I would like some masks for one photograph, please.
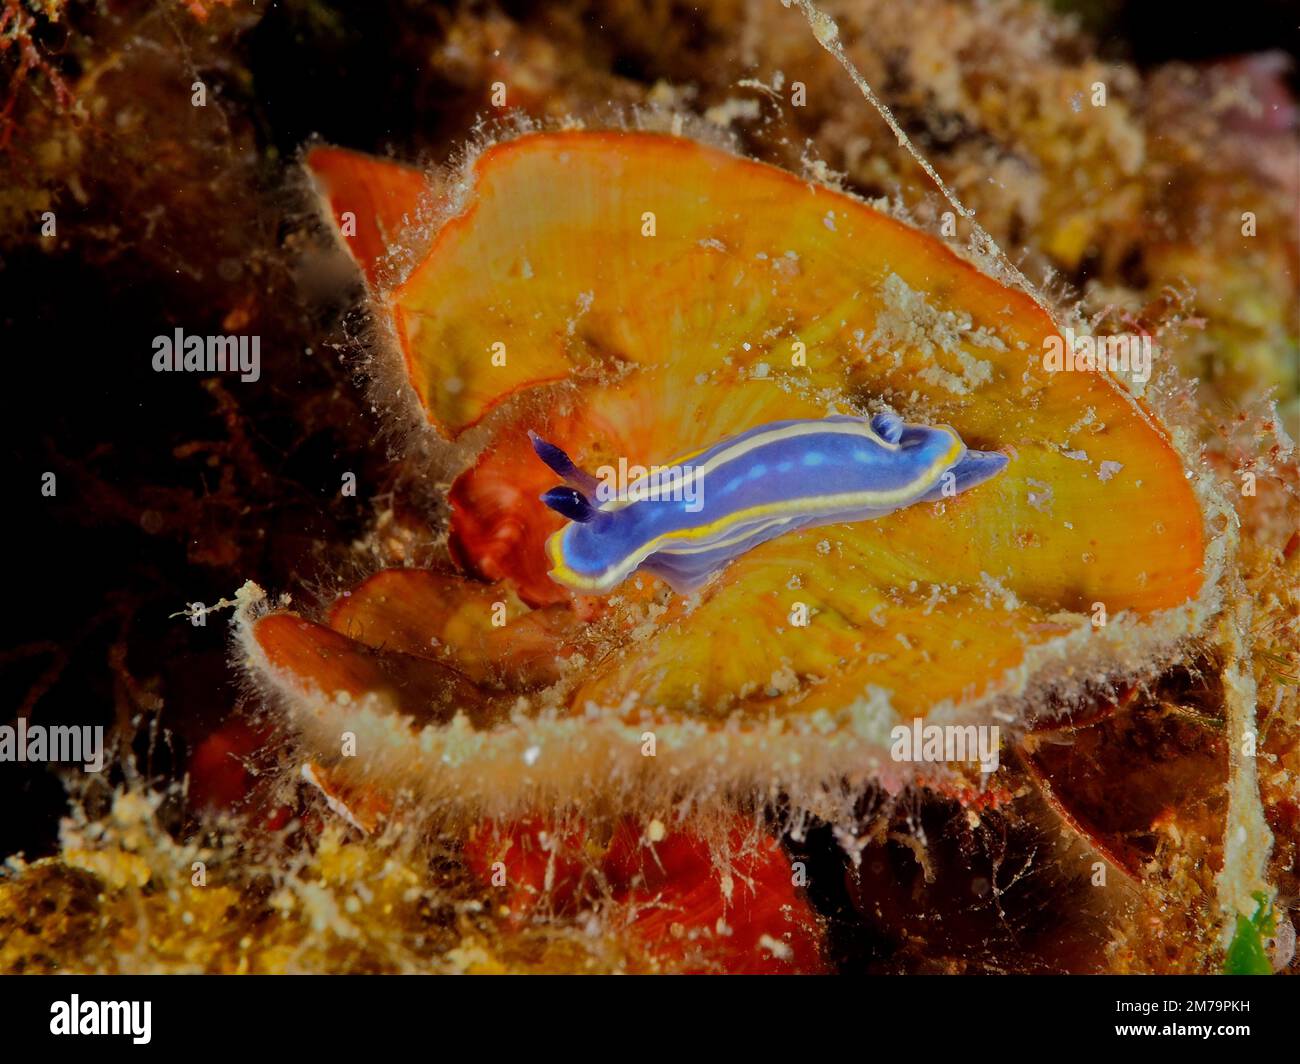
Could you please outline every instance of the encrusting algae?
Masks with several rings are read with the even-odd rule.
[[[819,922],[790,886],[789,864],[771,839],[755,844],[752,831],[732,827],[735,882],[722,884],[705,844],[654,825],[648,830],[660,852],[650,875],[642,874],[640,834],[623,823],[600,855],[600,874],[589,872],[594,843],[560,831],[562,847],[536,826],[517,825],[508,837],[486,826],[468,840],[463,857],[392,835],[362,842],[339,821],[309,827],[309,846],[297,821],[251,845],[234,822],[212,847],[177,843],[163,825],[163,793],[137,788],[115,792],[105,815],[89,820],[76,808],[61,830],[62,856],[30,863],[12,858],[0,883],[0,968],[13,974],[69,971],[264,974],[303,972],[464,973],[718,971],[813,971],[819,969]],[[513,892],[492,904],[481,896],[497,858],[513,861]],[[706,928],[690,926],[709,911],[717,915]],[[664,887],[670,880],[678,902],[664,902]],[[724,927],[728,910],[742,933]]]
[[[423,793],[434,810],[462,805],[497,816],[604,796],[649,813],[675,801],[818,796],[833,779],[907,783],[912,767],[888,761],[889,734],[919,716],[950,723],[1015,724],[1014,703],[1039,689],[1155,669],[1213,613],[1223,555],[1224,509],[1202,476],[1203,502],[1154,412],[1099,373],[1046,373],[1042,350],[1055,325],[1030,299],[987,278],[937,242],[849,197],[683,138],[639,131],[523,133],[478,155],[464,177],[446,179],[454,200],[422,259],[374,300],[391,316],[392,342],[435,433],[456,438],[478,427],[478,458],[451,483],[450,549],[466,570],[534,608],[456,628],[442,619],[483,598],[484,585],[402,568],[347,591],[323,627],[287,613],[246,614],[244,641],[256,676],[343,776]],[[548,578],[544,542],[563,522],[538,499],[554,475],[533,458],[530,429],[592,468],[628,454],[650,462],[780,418],[822,416],[880,402],[957,430],[970,445],[1010,455],[1008,470],[976,492],[864,522],[784,535],[738,558],[697,595],[673,596],[647,576],[635,576],[607,600],[577,597]],[[549,629],[552,658],[568,662],[560,681],[537,693],[513,683],[509,637],[495,690],[464,683],[492,629],[519,621],[529,648]],[[382,174],[373,181],[357,158],[317,147],[307,159],[336,218],[375,189],[401,189],[374,217],[416,214],[415,188]],[[331,757],[344,730],[359,736],[358,757]],[[361,248],[380,245],[357,215]],[[644,231],[647,206],[660,222],[652,237]],[[1051,503],[1035,503],[1035,484],[1047,485]],[[508,353],[503,364],[484,356],[498,344]]]

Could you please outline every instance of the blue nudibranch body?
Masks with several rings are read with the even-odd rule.
[[[999,473],[1009,462],[1003,454],[968,449],[953,428],[907,424],[890,412],[867,418],[847,416],[781,421],[758,426],[666,465],[643,470],[629,483],[618,486],[609,466],[597,477],[578,469],[563,451],[531,434],[536,453],[569,485],[551,489],[541,498],[571,522],[549,538],[546,548],[554,581],[584,594],[608,593],[639,569],[659,576],[681,594],[694,590],[735,557],[772,538],[802,528],[876,518],[918,502],[933,501],[972,487]]]

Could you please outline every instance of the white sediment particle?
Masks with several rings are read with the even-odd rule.
[[[578,312],[567,322],[567,335],[573,336],[578,322],[590,309],[594,301],[594,291],[589,290],[578,294],[576,302]]]
[[[799,684],[798,676],[790,665],[786,664],[779,669],[774,671],[769,679],[767,695],[771,697],[790,693],[798,689]]]
[[[704,117],[709,123],[726,129],[737,120],[755,120],[760,117],[761,108],[758,100],[751,99],[730,98],[706,110]]]
[[[1076,461],[1088,462],[1089,458],[1086,452],[1082,450],[1062,450],[1062,455],[1067,458]]]
[[[714,237],[711,237],[698,240],[698,246],[722,252],[726,252],[727,248],[725,244],[719,239]]]
[[[1083,416],[1067,429],[1065,435],[1067,439],[1071,439],[1084,428],[1093,424],[1096,420],[1096,416],[1094,408],[1088,407]]]
[[[1028,493],[1028,502],[1032,507],[1041,512],[1049,512],[1053,502],[1053,488],[1045,482],[1030,478],[1027,482],[1031,489]]]
[[[790,960],[793,956],[793,951],[787,944],[765,933],[758,940],[759,947],[766,950],[775,958],[779,960]]]
[[[1009,612],[1018,608],[1020,604],[1016,594],[1004,586],[1000,580],[985,572],[980,573],[981,586],[986,590],[985,606],[991,607],[993,598],[997,597],[1001,602],[1004,609]]]
[[[1098,470],[1098,478],[1103,481],[1109,481],[1116,474],[1124,468],[1123,464],[1109,460],[1103,460],[1100,464]]]
[[[773,260],[772,265],[773,271],[785,279],[792,279],[798,277],[801,273],[801,266],[798,254],[791,250]]]
[[[930,594],[923,611],[924,615],[928,615],[932,613],[936,605],[948,601],[944,595],[942,585],[931,585]]]
[[[830,48],[837,41],[839,34],[838,26],[834,19],[809,5],[805,8],[808,20],[819,43],[824,47]]]
[[[965,395],[993,378],[992,363],[977,358],[964,349],[965,345],[1000,351],[1007,350],[1001,339],[984,327],[975,327],[969,314],[939,309],[930,304],[923,293],[913,289],[896,273],[890,273],[882,283],[884,308],[877,316],[870,345],[893,352],[896,366],[901,364],[901,352],[906,349],[916,349],[932,363],[924,367],[918,375],[922,380],[958,395]],[[938,351],[950,356],[956,363],[955,370],[934,363]]]
[[[829,231],[836,231],[834,211],[828,210],[823,218],[823,224]]]
[[[959,376],[934,366],[928,366],[921,370],[918,376],[924,381],[932,385],[944,388],[958,395],[968,394],[969,389]]]
[[[357,928],[345,918],[340,910],[335,897],[330,891],[317,884],[300,881],[295,888],[304,913],[314,930],[318,932],[328,931],[342,939],[355,939],[360,937]]]
[[[784,80],[781,71],[776,71],[773,77],[772,84],[767,84],[756,78],[745,78],[736,82],[737,87],[750,88],[763,92],[774,98],[779,99]]]
[[[642,641],[650,637],[657,629],[659,620],[667,611],[665,607],[655,603],[650,603],[646,606],[645,615],[643,621],[631,630],[629,636],[634,641]]]
[[[801,158],[805,178],[817,184],[832,188],[842,188],[842,182],[845,175],[830,168],[824,160],[812,157],[806,150]]]

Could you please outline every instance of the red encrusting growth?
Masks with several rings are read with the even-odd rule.
[[[751,974],[820,972],[824,968],[822,925],[796,882],[798,874],[776,840],[766,835],[756,841],[738,818],[727,832],[727,849],[734,855],[728,868],[720,869],[706,840],[688,831],[653,831],[631,817],[620,820],[611,839],[597,846],[581,824],[560,828],[535,815],[503,826],[485,822],[466,843],[465,858],[471,870],[520,921],[541,911],[572,916],[606,892],[616,906],[612,919],[626,922],[621,930],[653,963],[676,971]]]

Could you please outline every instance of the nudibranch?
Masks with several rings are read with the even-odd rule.
[[[891,756],[890,729],[917,721],[1012,726],[1041,690],[1142,675],[1165,662],[1213,616],[1224,542],[1194,460],[1146,397],[1108,372],[1054,372],[1042,354],[1064,329],[1032,296],[984,270],[943,241],[847,194],[684,136],[641,130],[525,131],[485,147],[454,172],[435,174],[322,146],[305,157],[327,222],[360,271],[373,321],[375,407],[417,425],[420,470],[431,454],[450,478],[448,552],[435,571],[402,565],[373,575],[314,617],[281,610],[244,610],[240,627],[252,677],[279,700],[310,753],[343,785],[395,787],[443,813],[460,808],[505,818],[542,804],[594,802],[650,810],[747,795],[838,816],[826,803],[868,782],[896,786],[952,769]],[[691,560],[659,553],[607,595],[582,594],[550,578],[545,543],[591,502],[573,482],[541,499],[557,482],[528,437],[535,430],[561,475],[591,486],[563,454],[592,469],[680,454],[698,460],[724,441],[746,440],[744,492],[789,503],[851,480],[855,464],[784,480],[754,443],[773,422],[830,428],[827,415],[889,408],[943,452],[924,472],[962,472],[959,440],[984,482],[933,502],[900,506],[874,519],[796,527],[738,525]],[[624,526],[616,510],[564,531],[561,554],[603,587],[653,538],[632,525],[587,556],[580,547]],[[700,514],[668,509],[648,522],[735,515],[726,472],[707,478]],[[937,490],[910,460],[891,468],[909,500]],[[696,595],[671,595],[660,577],[685,585],[717,569]],[[357,737],[356,757],[338,756],[340,733]],[[872,429],[888,443],[893,421]]]
[[[691,593],[731,560],[776,537],[800,529],[876,518],[913,504],[957,495],[1004,470],[1008,457],[994,452],[970,451],[952,428],[906,424],[894,413],[881,413],[870,419],[848,416],[769,422],[662,466],[654,466],[621,488],[580,470],[560,448],[532,435],[537,455],[570,486],[548,490],[542,501],[572,522],[546,541],[553,580],[588,595],[610,592],[638,570],[654,573],[680,593]]]

